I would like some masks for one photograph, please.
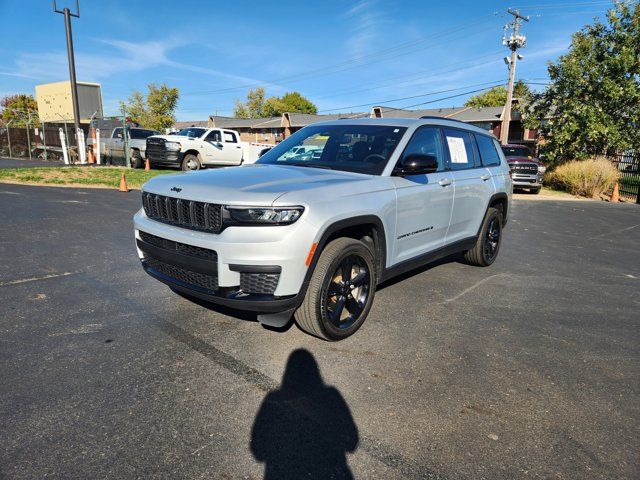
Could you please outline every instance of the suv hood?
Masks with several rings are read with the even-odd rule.
[[[532,158],[516,156],[507,156],[506,159],[508,163],[533,163],[538,165],[539,166],[543,166],[544,164],[537,159],[536,158]]]
[[[290,191],[322,190],[346,183],[354,183],[348,188],[331,189],[353,193],[359,189],[371,191],[367,185],[376,177],[346,172],[293,166],[252,164],[241,166],[199,171],[173,175],[162,175],[149,180],[143,187],[143,191],[177,198],[223,204],[271,206],[277,198]],[[319,193],[306,192],[304,196],[308,198],[318,198]],[[358,189],[355,185],[362,185]]]

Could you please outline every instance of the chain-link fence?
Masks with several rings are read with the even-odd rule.
[[[95,117],[88,123],[81,123],[80,139],[75,129],[73,119],[61,118],[59,122],[41,122],[33,112],[15,115],[8,121],[2,119],[2,111],[0,111],[0,157],[39,159],[71,164],[86,163],[93,163],[130,166],[130,150],[128,146],[130,135],[124,134],[134,124],[127,122],[123,116]]]

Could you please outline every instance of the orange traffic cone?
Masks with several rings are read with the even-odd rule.
[[[88,164],[92,164],[96,162],[95,161],[93,153],[91,150],[88,150],[87,155],[87,160]]]
[[[619,202],[619,183],[617,180],[614,186],[613,191],[613,192],[610,199],[610,202],[615,203]]]
[[[126,180],[124,172],[123,172],[121,176],[120,184],[119,189],[120,192],[128,192],[129,190],[127,186]]]
[[[147,159],[149,158],[145,159],[145,171],[149,171],[151,170],[150,163],[149,159]]]

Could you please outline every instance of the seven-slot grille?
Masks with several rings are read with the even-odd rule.
[[[217,233],[221,230],[222,224],[222,218],[221,205],[180,199],[144,192],[142,194],[142,201],[145,213],[151,219],[190,229],[199,230]]]
[[[515,173],[532,175],[538,173],[538,166],[535,164],[522,164],[514,163],[510,165],[513,172]]]

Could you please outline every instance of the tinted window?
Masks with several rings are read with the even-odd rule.
[[[312,125],[304,128],[292,135],[261,157],[256,163],[261,164],[294,165],[300,167],[324,168],[375,175],[380,175],[387,164],[388,160],[407,129],[403,127],[372,125],[355,125],[344,122],[338,125]],[[304,147],[303,151],[293,152],[297,147]]]
[[[214,130],[209,133],[205,139],[205,141],[210,142],[220,142],[221,140],[220,130]]]
[[[130,129],[129,131],[129,135],[131,139],[145,139],[153,135],[158,135],[159,133],[155,131],[151,130],[139,129]]]
[[[113,134],[113,138],[117,138],[117,137],[122,135],[122,128],[115,128]]]
[[[228,143],[237,143],[236,135],[231,132],[225,132],[227,131],[223,132],[224,141]]]
[[[492,138],[484,135],[475,135],[483,165],[486,166],[491,166],[500,165],[500,157],[496,148],[496,144]]]
[[[198,138],[202,136],[206,131],[206,129],[204,128],[189,127],[189,128],[184,129],[177,133],[177,135],[185,136],[194,138]]]
[[[439,128],[435,127],[420,127],[414,134],[403,152],[402,159],[413,154],[428,155],[437,158],[438,162],[438,171],[443,171],[445,166],[444,158],[440,138]]]
[[[505,156],[512,156],[527,157],[531,155],[530,151],[527,147],[523,146],[501,146],[502,150]]]
[[[444,141],[448,152],[449,166],[452,170],[459,170],[473,168],[476,166],[475,157],[475,150],[472,143],[472,138],[468,132],[462,130],[452,129],[443,129]]]

